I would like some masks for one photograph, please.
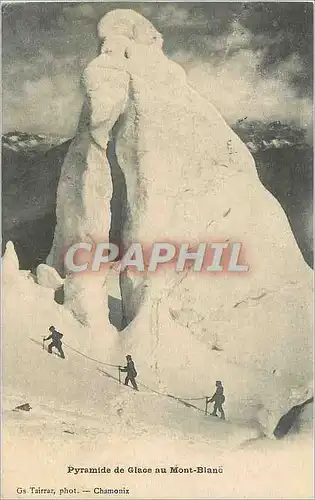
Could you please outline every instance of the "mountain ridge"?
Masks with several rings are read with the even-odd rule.
[[[16,152],[21,152],[30,155],[35,155],[46,152],[50,149],[63,143],[70,139],[67,137],[55,135],[51,135],[39,133],[26,132],[18,131],[12,131],[2,135],[2,145],[3,147]]]
[[[249,120],[245,117],[236,121],[231,127],[243,141],[252,153],[254,153],[269,149],[278,149],[288,147],[311,147],[306,140],[306,130],[293,124],[282,123],[281,121],[274,121],[266,122],[258,120]],[[49,134],[20,131],[15,130],[2,134],[2,146],[17,152],[24,152],[35,155],[39,153],[44,152],[56,146],[73,139],[71,136],[60,136],[57,134]]]

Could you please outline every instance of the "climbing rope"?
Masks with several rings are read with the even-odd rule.
[[[151,392],[159,395],[165,397],[171,397],[177,400],[182,401],[180,400],[187,401],[200,401],[208,398],[206,396],[195,398],[190,398],[175,396],[169,394],[163,393],[149,387],[142,383],[137,381],[138,385],[139,385],[145,388]],[[64,345],[71,350],[89,360],[95,363],[97,363],[104,366],[107,366],[120,369],[119,368],[123,365],[118,365],[107,363],[91,357],[83,353],[72,347],[67,343],[63,342]],[[197,410],[204,411],[200,409],[194,406],[194,408],[199,409]]]
[[[69,349],[86,358],[87,359],[91,360],[91,361],[102,365],[107,366],[118,368],[123,365],[116,365],[107,363],[96,359],[82,353],[65,342],[63,342],[63,345],[67,346]]]

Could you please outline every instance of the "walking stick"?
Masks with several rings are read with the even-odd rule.
[[[205,400],[205,404],[206,402],[205,407],[205,415],[207,415],[207,409],[209,401],[208,402],[208,398],[206,395]]]
[[[43,351],[45,348],[44,341],[45,343],[45,339],[43,336],[42,347]]]
[[[119,384],[121,384],[121,377],[120,366],[118,366],[119,380]]]

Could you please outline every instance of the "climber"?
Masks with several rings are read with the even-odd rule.
[[[127,364],[124,368],[119,366],[119,370],[122,372],[127,372],[127,375],[125,379],[125,385],[128,385],[129,381],[129,379],[134,389],[138,391],[138,387],[136,382],[135,379],[137,375],[137,372],[134,365],[134,360],[133,362],[131,355],[126,355]]]
[[[217,416],[217,409],[221,414],[220,418],[225,420],[225,414],[223,409],[222,406],[225,401],[225,397],[223,393],[224,389],[221,381],[216,381],[216,391],[212,397],[207,401],[211,403],[214,402],[214,408],[212,413],[210,414],[213,416]]]
[[[48,351],[51,355],[52,351],[52,348],[55,347],[59,352],[61,358],[65,359],[65,356],[62,348],[62,344],[61,339],[64,335],[58,331],[54,326],[50,326],[49,330],[51,333],[48,337],[43,339],[45,341],[52,339],[52,341],[48,346]]]

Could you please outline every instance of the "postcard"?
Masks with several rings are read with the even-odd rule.
[[[313,2],[22,2],[2,2],[2,342],[2,499],[262,499],[305,499],[313,496],[313,122]]]

